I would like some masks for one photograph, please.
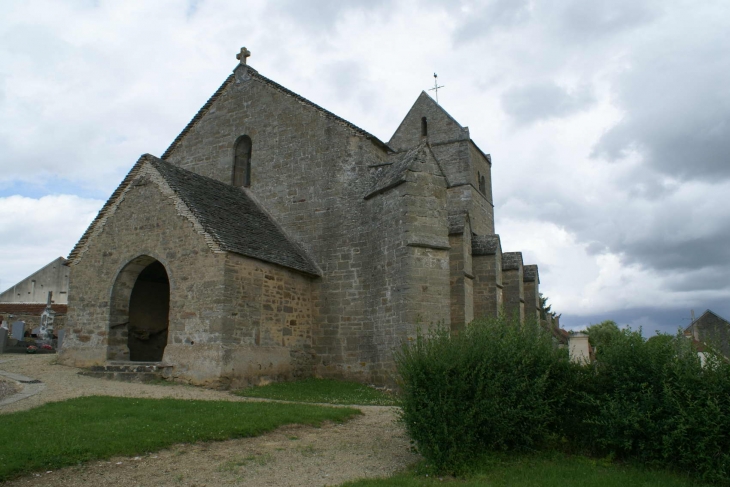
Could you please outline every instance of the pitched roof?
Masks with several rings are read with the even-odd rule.
[[[375,136],[346,120],[273,81],[260,74],[254,69],[247,65],[247,73],[252,79],[265,84],[288,96],[292,97],[299,102],[315,109],[322,115],[346,127],[357,134],[362,136],[374,143],[374,144],[387,152],[392,152],[391,148]],[[167,159],[181,141],[187,134],[207,112],[213,104],[221,95],[235,80],[235,75],[231,73],[214,94],[211,96],[171,144],[161,157],[163,159]]]
[[[69,256],[69,262],[77,259],[98,225],[103,223],[116,206],[115,200],[122,195],[146,165],[153,167],[189,211],[202,228],[205,235],[213,241],[220,250],[232,252],[288,267],[317,277],[322,273],[301,247],[289,238],[267,213],[244,190],[180,168],[148,154],[142,156],[132,170],[102,209],[97,217]]]
[[[445,179],[448,187],[449,182],[440,164],[437,159],[433,154],[428,144],[425,140],[420,144],[405,152],[393,154],[389,157],[394,158],[393,162],[383,165],[384,169],[364,198],[369,199],[394,187],[406,181],[407,172],[412,165],[418,162],[422,163],[427,161],[429,151],[430,152]]]

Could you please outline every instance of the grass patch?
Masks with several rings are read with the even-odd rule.
[[[695,487],[708,484],[702,484],[677,474],[632,466],[613,464],[609,462],[577,456],[569,456],[556,453],[500,459],[491,458],[482,461],[471,474],[463,478],[436,476],[424,474],[422,464],[409,471],[384,479],[363,480],[344,484],[341,487],[427,487],[446,484],[462,487],[649,487]]]
[[[362,413],[353,408],[331,408],[311,405],[276,403],[250,403],[219,401],[190,401],[167,399],[118,398],[102,396],[93,396],[46,404],[32,410],[0,415],[0,482],[31,471],[56,469],[95,459],[106,459],[116,455],[133,456],[163,449],[177,443],[187,443],[256,436],[286,424],[301,424],[317,426],[326,420],[340,422]]]
[[[339,404],[350,405],[371,405],[392,406],[397,404],[396,398],[392,395],[356,382],[341,381],[335,380],[311,378],[297,381],[272,383],[264,386],[258,386],[236,391],[238,396],[262,398],[300,402]]]

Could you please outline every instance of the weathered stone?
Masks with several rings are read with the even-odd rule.
[[[388,144],[270,80],[246,64],[240,64],[159,159],[144,155],[125,179],[68,258],[71,270],[68,332],[61,357],[67,364],[88,365],[129,358],[131,294],[142,271],[156,261],[163,265],[169,280],[169,328],[163,359],[167,375],[189,382],[222,386],[318,375],[385,383],[394,381],[393,351],[421,329],[439,323],[457,330],[477,316],[495,316],[502,307],[525,314],[521,255],[518,268],[506,267],[494,230],[490,159],[469,139],[469,132],[423,92]],[[246,136],[246,172],[236,168],[236,146]]]

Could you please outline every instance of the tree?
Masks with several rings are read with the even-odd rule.
[[[592,347],[599,347],[603,345],[609,344],[616,335],[621,333],[621,332],[616,322],[612,320],[605,320],[600,323],[588,326],[586,332],[589,336],[589,341]]]
[[[555,315],[551,311],[551,305],[547,304],[548,298],[541,293],[539,293],[540,309],[540,318],[543,320],[547,320],[547,315]]]

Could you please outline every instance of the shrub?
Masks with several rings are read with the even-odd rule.
[[[640,460],[645,463],[663,465],[691,472],[708,481],[730,481],[730,365],[722,358],[711,353],[703,367],[690,341],[681,336],[658,335],[645,341],[639,331],[623,330],[620,334],[614,335],[611,341],[598,348],[591,379],[583,383],[584,391],[578,398],[577,408],[582,411],[583,435],[573,438],[592,447],[596,453],[610,453],[619,458]]]
[[[417,336],[413,342],[405,344],[396,356],[397,367],[402,381],[402,420],[417,449],[437,470],[456,473],[467,467],[476,457],[488,451],[534,449],[558,431],[561,414],[569,393],[571,378],[575,376],[566,351],[554,347],[550,336],[535,324],[523,324],[500,317],[496,319],[474,321],[457,336],[452,336],[448,329],[441,327],[431,330],[428,336]]]

